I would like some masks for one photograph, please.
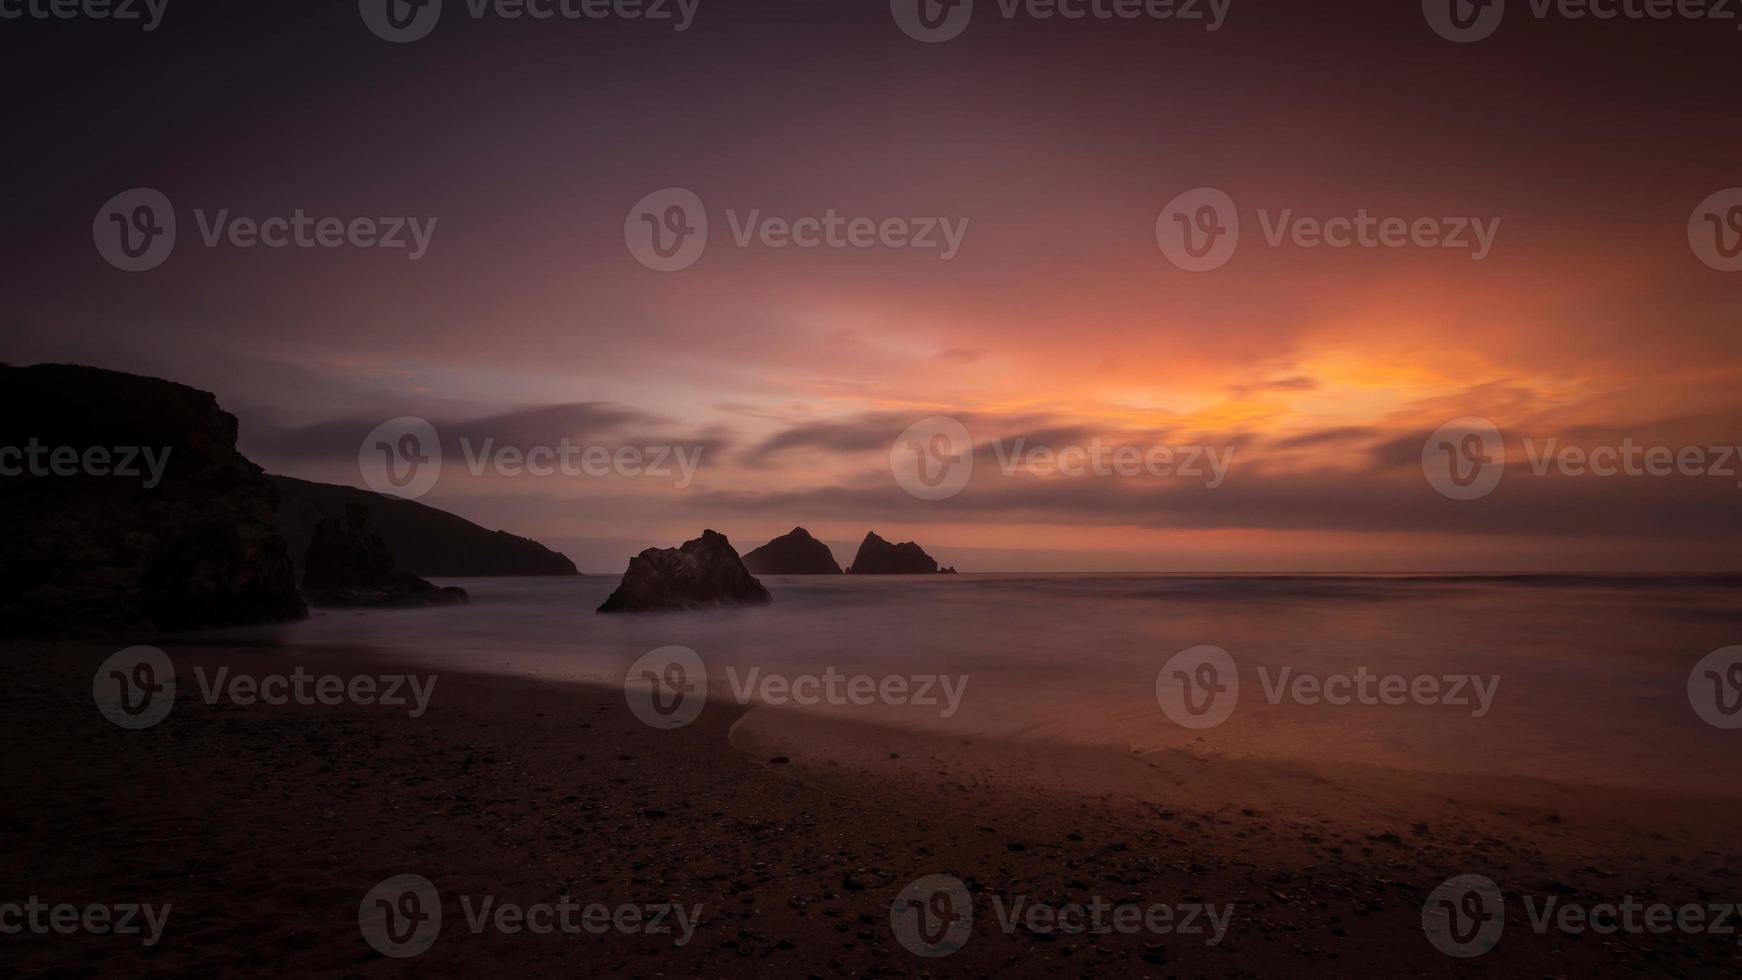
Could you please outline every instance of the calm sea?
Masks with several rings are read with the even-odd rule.
[[[297,625],[221,635],[294,647],[372,647],[432,668],[597,680],[617,686],[629,664],[652,649],[678,644],[698,652],[717,694],[750,677],[844,675],[965,678],[960,705],[946,718],[947,704],[816,705],[811,709],[907,727],[1016,739],[1047,739],[1146,750],[1185,746],[1216,756],[1347,761],[1422,770],[1525,775],[1592,783],[1742,795],[1742,729],[1724,730],[1703,721],[1691,702],[1701,685],[1725,681],[1690,677],[1702,656],[1742,641],[1742,580],[1730,578],[1315,576],[960,575],[918,578],[764,577],[776,600],[767,607],[656,615],[595,615],[617,577],[463,580],[475,601],[458,609],[358,613],[328,611]],[[1200,731],[1175,724],[1158,705],[1157,676],[1172,655],[1203,644],[1227,650],[1240,676],[1239,701],[1224,723]],[[1330,705],[1293,694],[1302,674],[1322,683],[1363,672],[1439,689],[1432,703]],[[1463,704],[1450,703],[1461,677]]]

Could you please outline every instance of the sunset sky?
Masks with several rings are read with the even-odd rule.
[[[843,565],[866,530],[920,543],[961,570],[1704,570],[1741,568],[1742,459],[1731,477],[1536,477],[1521,442],[1720,446],[1742,444],[1742,274],[1709,269],[1688,244],[1689,214],[1712,193],[1742,185],[1742,36],[1732,23],[1539,20],[1516,10],[1492,39],[1460,46],[1434,35],[1414,0],[1358,14],[1317,4],[1236,2],[1219,31],[1173,22],[1007,20],[986,0],[960,39],[924,45],[901,33],[886,1],[703,3],[686,32],[642,22],[474,21],[455,0],[428,39],[396,46],[369,33],[352,3],[176,4],[148,35],[109,24],[0,23],[0,73],[8,87],[8,139],[35,152],[8,164],[0,361],[73,361],[158,375],[214,391],[242,421],[242,449],[272,472],[356,485],[362,437],[396,415],[424,416],[454,442],[430,504],[564,549],[586,571],[617,572],[632,552],[721,529],[744,551],[800,523],[831,543]],[[693,486],[653,478],[471,477],[456,446],[460,435],[517,445],[703,446]],[[1223,485],[1175,477],[1004,476],[989,443],[1018,437],[1041,444],[1204,445],[1235,453]],[[430,252],[204,247],[194,211],[264,217],[435,217]],[[727,217],[765,215],[968,220],[958,256],[925,250],[738,247]],[[1499,220],[1491,250],[1269,247],[1258,212],[1332,219],[1361,210],[1383,217]],[[1508,475],[1492,496],[1461,503],[1435,493],[1419,462],[1427,433],[1464,415],[1491,418],[1507,436]],[[908,424],[933,415],[961,419],[980,447],[969,487],[945,501],[914,500],[890,474],[890,446]],[[178,248],[160,269],[130,274],[107,266],[92,244],[92,215],[117,192],[161,189],[177,208]],[[1156,218],[1175,196],[1201,186],[1224,190],[1240,208],[1241,246],[1226,267],[1198,274],[1174,267],[1156,244]],[[638,200],[667,186],[691,189],[708,209],[709,247],[694,267],[664,274],[641,266],[624,243],[624,221]],[[122,102],[134,121],[126,131],[90,132],[88,108]],[[171,79],[187,99],[144,98],[126,84],[143,72]],[[55,65],[72,51],[112,67],[101,76],[68,76]],[[252,48],[233,45],[236,18],[261,21]]]

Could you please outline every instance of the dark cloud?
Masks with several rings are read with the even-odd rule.
[[[1213,489],[1184,477],[1085,477],[1070,479],[1007,476],[983,453],[976,457],[974,478],[958,496],[933,503],[906,496],[887,472],[870,472],[847,485],[787,491],[702,493],[695,498],[698,507],[759,514],[946,524],[975,521],[1202,530],[1336,531],[1470,536],[1652,538],[1695,539],[1742,532],[1742,493],[1735,478],[1678,476],[1648,479],[1536,476],[1525,464],[1510,465],[1500,486],[1487,498],[1465,502],[1449,500],[1431,488],[1417,465],[1413,472],[1365,471],[1270,475],[1245,469],[1237,455],[1225,484]]]
[[[669,431],[670,420],[607,403],[593,402],[534,407],[475,418],[457,419],[436,417],[429,419],[441,437],[444,453],[462,453],[462,441],[476,449],[488,441],[499,447],[555,446],[566,438],[572,442],[606,445],[701,445],[711,454],[730,447],[730,439],[719,429],[685,433]],[[363,439],[380,424],[411,411],[330,420],[302,427],[280,428],[257,425],[247,447],[265,460],[353,460]]]
[[[1304,391],[1317,390],[1320,386],[1316,380],[1307,376],[1294,376],[1284,378],[1229,386],[1229,391],[1239,396],[1246,396],[1255,393],[1277,391]]]
[[[1345,426],[1318,430],[1271,441],[1269,447],[1280,450],[1288,450],[1310,448],[1333,444],[1363,441],[1379,437],[1382,433],[1376,428],[1359,426]]]

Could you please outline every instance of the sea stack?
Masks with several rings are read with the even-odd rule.
[[[302,587],[312,605],[339,607],[413,607],[459,604],[470,600],[465,590],[455,587],[440,588],[417,576],[396,570],[396,560],[371,522],[367,507],[350,503],[343,515],[322,519],[314,528],[307,552]]]
[[[841,574],[841,570],[827,545],[815,538],[803,527],[796,527],[790,532],[774,539],[744,556],[744,565],[752,574],[783,575],[820,575]]]
[[[645,550],[631,560],[619,586],[596,611],[600,613],[685,610],[738,605],[765,604],[772,600],[766,588],[753,577],[725,536],[713,530],[705,530],[701,537],[685,542],[680,548]]]
[[[847,570],[847,574],[933,574],[939,571],[938,563],[914,542],[892,544],[871,531],[864,539],[852,564]]]
[[[194,629],[296,620],[306,616],[289,547],[276,526],[277,493],[260,468],[236,450],[238,423],[210,393],[159,379],[81,366],[48,364],[27,367],[0,366],[0,446],[40,451],[34,462],[27,455],[15,476],[0,476],[0,632],[46,634]]]

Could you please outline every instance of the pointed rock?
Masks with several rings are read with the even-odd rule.
[[[760,604],[772,601],[767,590],[749,571],[724,535],[706,529],[701,537],[684,543],[679,549],[647,549],[631,560],[619,586],[596,611],[603,613],[693,609],[744,604]]]
[[[798,527],[787,534],[774,539],[744,556],[745,567],[754,574],[789,575],[839,574],[841,570],[827,545],[816,539],[804,527]]]
[[[933,574],[939,571],[937,562],[914,542],[892,544],[871,531],[864,539],[852,564],[846,571],[850,574]]]

